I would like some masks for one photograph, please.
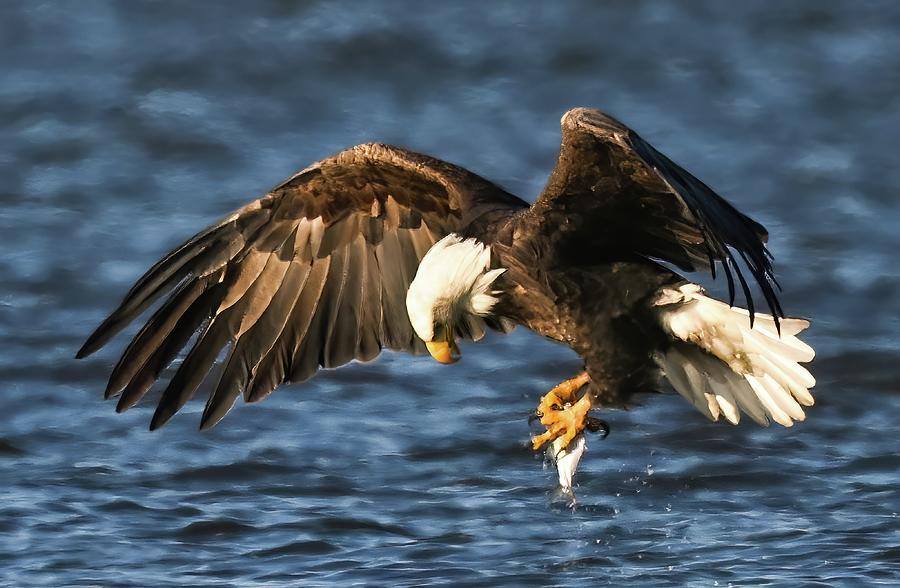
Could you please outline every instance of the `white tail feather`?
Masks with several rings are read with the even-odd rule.
[[[656,303],[662,325],[677,341],[664,353],[655,358],[674,388],[712,421],[722,416],[733,424],[739,423],[741,411],[765,427],[772,420],[786,427],[805,419],[804,406],[812,406],[815,400],[808,390],[815,385],[815,379],[800,363],[811,361],[815,354],[811,347],[797,338],[797,334],[809,326],[809,322],[802,319],[788,318],[780,320],[781,332],[779,336],[773,316],[757,313],[751,328],[748,310],[730,307],[724,303],[705,296],[701,286],[686,284],[677,289],[663,290]]]

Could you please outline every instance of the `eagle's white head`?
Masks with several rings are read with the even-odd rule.
[[[433,245],[420,262],[416,275],[407,292],[406,304],[409,317],[416,334],[423,340],[432,356],[442,363],[453,363],[458,359],[459,353],[454,340],[455,327],[467,313],[480,317],[489,316],[497,302],[498,292],[491,289],[492,284],[505,268],[490,269],[491,248],[473,238],[464,239],[452,233]]]

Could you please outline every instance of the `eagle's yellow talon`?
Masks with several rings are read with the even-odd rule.
[[[587,415],[591,407],[591,393],[586,393],[577,401],[574,394],[590,380],[586,371],[574,378],[561,383],[543,397],[535,414],[540,416],[540,422],[547,428],[546,432],[532,439],[532,447],[536,452],[545,444],[561,438],[559,449],[565,449],[574,438],[585,429],[587,422]]]

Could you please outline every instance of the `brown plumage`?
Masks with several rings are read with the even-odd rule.
[[[315,164],[172,251],[141,277],[119,306],[86,341],[76,357],[92,354],[157,300],[169,295],[128,347],[110,376],[106,397],[120,395],[117,411],[136,405],[194,335],[198,336],[167,386],[151,422],[151,430],[160,427],[191,398],[225,347],[230,347],[217,385],[207,400],[200,428],[216,425],[242,394],[247,402],[262,400],[283,382],[303,382],[321,367],[337,367],[354,359],[371,361],[384,347],[416,353],[425,351],[411,326],[403,300],[421,259],[434,243],[452,231],[492,246],[496,264],[508,269],[498,282],[503,293],[496,317],[486,322],[497,329],[512,321],[574,348],[585,360],[595,396],[605,404],[624,403],[633,392],[652,386],[658,371],[650,356],[669,341],[650,314],[651,299],[664,287],[685,281],[654,260],[670,262],[685,270],[713,270],[721,262],[733,293],[732,274],[738,275],[752,313],[749,291],[734,254],[746,263],[776,318],[780,316],[764,228],[738,211],[619,122],[595,110],[575,109],[562,117],[563,139],[559,160],[542,194],[532,207],[489,181],[454,165],[396,147],[377,144],[359,145]],[[479,322],[457,324],[458,334],[479,338]]]

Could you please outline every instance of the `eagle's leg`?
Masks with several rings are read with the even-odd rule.
[[[538,450],[545,444],[560,438],[559,450],[565,449],[573,439],[587,427],[589,418],[587,415],[592,406],[591,392],[584,393],[580,399],[576,399],[577,392],[590,381],[590,377],[585,371],[577,376],[561,383],[543,396],[534,415],[547,428],[546,432],[532,439],[533,450]]]

